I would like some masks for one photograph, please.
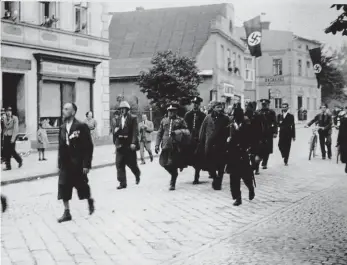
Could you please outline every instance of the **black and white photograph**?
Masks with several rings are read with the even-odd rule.
[[[1,73],[0,77],[1,139],[1,255],[1,265],[347,265],[347,3],[338,4],[328,0],[185,0],[99,0],[79,1],[75,0],[47,1],[22,0],[18,1],[1,1]]]

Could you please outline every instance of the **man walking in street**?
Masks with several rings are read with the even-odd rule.
[[[332,141],[331,139],[332,129],[332,116],[328,113],[327,112],[327,105],[322,105],[321,108],[321,113],[317,114],[305,127],[306,128],[310,127],[313,123],[318,124],[319,128],[318,131],[320,144],[322,155],[322,160],[326,159],[326,150],[325,145],[327,146],[328,158],[331,159],[332,155],[331,145]]]
[[[186,134],[185,129],[189,132],[187,129],[187,126],[183,118],[179,117],[177,113],[179,105],[175,103],[171,103],[167,109],[168,115],[162,119],[157,135],[155,151],[158,155],[160,146],[162,150],[159,158],[159,162],[162,167],[171,175],[170,186],[169,190],[175,190],[178,173],[178,168],[184,168],[184,161],[182,161],[184,156],[181,151],[180,146],[180,142],[182,139],[184,134]],[[177,141],[178,137],[180,141]]]
[[[203,122],[200,132],[199,139],[199,143],[198,152],[202,152],[204,158],[203,163],[204,167],[203,170],[208,170],[210,175],[213,179],[212,188],[216,190],[221,190],[222,183],[226,161],[225,162],[226,154],[226,147],[227,139],[229,134],[229,130],[228,126],[230,122],[229,118],[223,114],[223,104],[220,102],[214,102],[211,104],[212,110],[211,114],[207,115]]]
[[[121,113],[121,117],[119,118],[115,128],[116,146],[116,158],[117,178],[120,184],[116,189],[124,189],[127,187],[126,168],[124,167],[128,166],[131,170],[135,176],[137,186],[140,182],[140,177],[141,173],[137,161],[137,156],[136,152],[140,149],[139,145],[138,132],[138,125],[137,118],[130,114],[130,106],[128,102],[122,101],[119,107]]]
[[[238,206],[242,204],[242,200],[241,193],[240,184],[241,178],[249,190],[249,200],[253,200],[255,195],[253,183],[253,172],[249,156],[248,151],[251,147],[252,143],[253,132],[251,130],[251,125],[244,118],[244,114],[241,108],[238,107],[234,109],[234,116],[233,120],[229,126],[231,131],[227,140],[227,171],[230,175],[230,188],[232,196],[235,201],[233,205]]]
[[[14,115],[12,113],[12,108],[8,107],[6,111],[6,117],[4,117],[4,127],[3,138],[4,136],[3,145],[4,143],[3,149],[5,160],[6,165],[6,169],[4,170],[11,170],[11,158],[13,157],[17,162],[19,166],[19,168],[23,166],[23,161],[19,154],[16,152],[15,147],[16,140],[19,130],[19,123],[18,118]]]
[[[149,153],[151,163],[153,160],[153,155],[151,149],[152,133],[154,129],[154,127],[153,122],[148,120],[146,114],[142,114],[142,121],[139,125],[140,135],[140,148],[141,164],[145,164],[144,156],[144,152],[145,148],[148,153]]]
[[[193,184],[199,184],[200,173],[201,169],[201,160],[199,154],[195,152],[197,150],[199,139],[199,134],[201,126],[206,116],[207,115],[200,110],[200,105],[203,100],[199,97],[194,97],[192,101],[193,105],[193,109],[187,112],[184,119],[187,125],[191,135],[191,141],[189,147],[190,154],[189,155],[189,165],[193,166],[195,170],[194,180]]]
[[[276,115],[275,111],[269,109],[270,100],[266,99],[261,99],[262,108],[257,112],[260,117],[262,124],[263,128],[263,132],[262,141],[260,149],[262,162],[262,167],[263,169],[267,169],[268,162],[270,154],[274,153],[273,152],[273,139],[277,137],[277,128]]]
[[[282,114],[279,114],[277,119],[279,128],[279,139],[278,146],[285,164],[287,167],[291,146],[291,142],[296,140],[295,139],[295,122],[294,117],[293,115],[289,113],[289,104],[287,103],[283,103],[282,106]]]
[[[91,167],[93,152],[93,145],[89,128],[85,123],[78,121],[75,117],[77,110],[77,106],[73,103],[66,103],[63,108],[63,116],[64,124],[60,127],[59,136],[58,161],[59,175],[58,196],[58,200],[63,200],[65,210],[61,218],[57,219],[59,223],[73,220],[70,212],[69,201],[71,200],[73,188],[76,188],[80,200],[87,199],[88,201],[89,212],[90,216],[95,211],[94,200],[91,196],[91,191],[88,182],[88,174]]]

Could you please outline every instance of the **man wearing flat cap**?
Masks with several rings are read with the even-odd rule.
[[[11,158],[13,157],[17,162],[20,168],[22,166],[23,162],[22,158],[20,156],[16,151],[15,148],[15,144],[17,136],[19,132],[19,123],[18,118],[14,115],[12,113],[12,109],[13,108],[9,107],[6,110],[6,117],[4,117],[4,127],[3,138],[4,136],[3,148],[6,166],[6,170],[11,170]]]
[[[275,111],[274,111],[269,108],[270,100],[266,99],[262,99],[261,101],[260,99],[261,104],[261,108],[258,112],[258,114],[262,123],[263,127],[261,143],[260,152],[260,156],[262,160],[262,167],[263,169],[267,169],[268,160],[271,153],[272,155],[273,151],[273,138],[277,138],[277,128],[276,115]],[[258,174],[259,170],[257,167],[257,172]]]
[[[183,142],[188,138],[190,134],[184,119],[178,116],[177,113],[179,106],[177,103],[172,103],[167,107],[168,115],[162,119],[157,135],[155,151],[158,155],[160,146],[162,150],[160,154],[159,161],[160,165],[171,175],[170,186],[169,190],[175,190],[176,186],[176,182],[178,175],[178,168],[182,168],[185,167],[184,162],[182,158],[184,157],[181,147]]]
[[[137,117],[130,114],[130,106],[128,102],[122,101],[119,107],[121,113],[114,128],[116,151],[116,158],[117,178],[120,184],[116,189],[124,189],[127,187],[126,168],[127,165],[130,169],[135,176],[137,186],[140,182],[140,177],[141,173],[137,161],[137,156],[136,151],[140,150],[139,141],[139,135]]]
[[[200,109],[200,105],[203,100],[199,97],[194,97],[191,102],[193,103],[193,109],[187,112],[184,118],[190,132],[191,136],[189,159],[189,165],[193,166],[195,170],[194,180],[193,184],[199,184],[200,173],[201,169],[201,160],[198,153],[195,152],[197,148],[199,139],[199,134],[201,126],[206,116]]]
[[[203,158],[204,158],[202,163],[204,166],[203,170],[207,170],[213,179],[212,188],[216,190],[221,190],[222,183],[226,161],[226,145],[229,132],[228,126],[230,121],[229,117],[223,113],[223,104],[220,102],[212,102],[211,105],[212,110],[211,114],[208,114],[204,120],[200,132],[199,139],[199,143],[197,152],[202,152]]]

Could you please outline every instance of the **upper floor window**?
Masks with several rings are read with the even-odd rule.
[[[230,33],[233,33],[233,24],[231,20],[230,19],[229,25],[229,29]]]
[[[233,68],[237,67],[236,66],[236,52],[233,52]]]
[[[231,71],[232,67],[231,62],[231,53],[230,49],[227,49],[227,67],[228,71]]]
[[[298,45],[298,49],[301,49],[302,48],[302,44],[299,43]]]
[[[281,75],[283,74],[282,69],[282,59],[273,59],[273,74],[274,76]]]
[[[302,61],[300,58],[298,61],[298,76],[302,76]]]
[[[58,20],[56,16],[57,6],[57,2],[56,2],[42,1],[44,2],[40,2],[40,14],[41,14],[40,18],[41,22],[41,26],[50,27],[55,27],[57,26],[56,23]]]
[[[88,4],[84,2],[79,3],[81,4],[75,5],[75,32],[78,32],[87,34],[87,20]]]
[[[309,51],[309,45],[306,45],[306,50]]]
[[[237,65],[238,69],[238,75],[241,75],[241,55],[238,55]]]
[[[220,45],[220,49],[221,63],[221,64],[222,67],[220,68],[224,69],[226,68],[225,59],[224,45]]]
[[[306,64],[306,76],[307,76],[311,75],[309,74],[310,70],[310,61],[307,61]]]
[[[10,19],[14,21],[15,21],[19,18],[20,12],[20,2],[18,1],[2,1],[1,4],[1,12],[2,10],[1,18],[6,19]]]

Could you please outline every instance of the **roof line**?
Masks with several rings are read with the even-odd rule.
[[[219,29],[213,29],[212,28],[211,33],[218,33],[231,42],[235,45],[239,47],[242,51],[245,51],[246,49],[245,47],[234,39],[229,36]]]

